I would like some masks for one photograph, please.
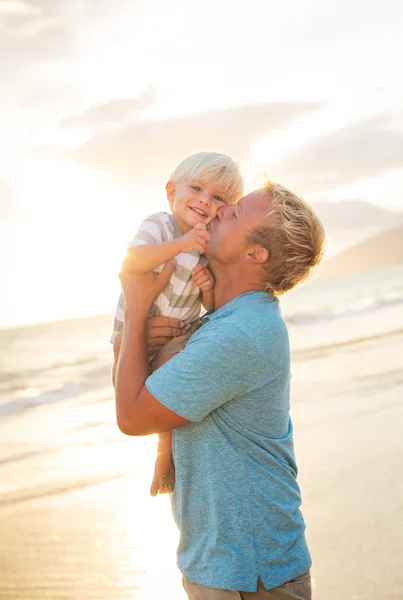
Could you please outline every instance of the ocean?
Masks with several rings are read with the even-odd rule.
[[[110,374],[112,355],[109,339],[112,329],[113,315],[102,315],[4,330],[0,330],[0,374],[0,415],[25,410],[38,405],[54,403],[82,396],[111,397]],[[280,299],[282,312],[288,326],[292,350],[297,357],[301,351],[329,345],[349,343],[403,329],[403,266],[328,279],[313,279]]]
[[[148,492],[155,454],[156,436],[128,439],[116,427],[110,374],[112,358],[110,338],[113,314],[0,330],[0,600],[107,600],[185,600],[174,552],[178,539],[167,497],[151,498]],[[403,533],[397,525],[403,508],[403,487],[397,475],[403,453],[403,440],[399,424],[403,422],[403,266],[344,277],[312,280],[279,300],[289,330],[292,353],[292,413],[308,539],[313,558],[313,574],[318,600],[376,599],[383,596],[387,580],[388,600],[403,600],[403,578],[399,567],[403,550]]]

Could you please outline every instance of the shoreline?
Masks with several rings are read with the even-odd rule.
[[[168,497],[150,498],[148,492],[156,441],[155,436],[131,439],[125,437],[117,430],[111,392],[102,394],[90,394],[0,417],[2,484],[0,503],[0,598],[7,600],[84,600],[89,599],[140,600],[185,600],[175,562],[175,552],[178,535],[171,516]],[[403,334],[402,330],[391,335],[380,335],[352,344],[330,345],[320,354],[292,355],[292,415],[307,537],[313,560],[312,574],[318,600],[379,600],[386,587],[388,600],[400,600],[403,596],[403,578],[400,567],[403,550],[403,534],[397,526],[403,507],[403,489],[395,475],[400,472],[403,447],[400,425],[403,420],[403,378],[400,364],[403,353]]]

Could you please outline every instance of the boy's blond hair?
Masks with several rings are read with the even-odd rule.
[[[272,208],[266,217],[270,217],[270,224],[260,226],[250,231],[247,237],[247,242],[257,244],[269,250],[269,259],[265,267],[265,288],[276,295],[284,293],[301,283],[307,278],[313,268],[319,264],[322,258],[326,233],[322,223],[309,204],[282,185],[266,181],[261,192],[270,196],[272,203]]]
[[[209,181],[216,180],[217,184],[228,194],[228,204],[234,204],[239,200],[243,193],[243,181],[239,165],[230,156],[213,151],[202,151],[193,153],[180,162],[171,174],[168,181],[175,183],[182,181],[198,180],[201,184]]]

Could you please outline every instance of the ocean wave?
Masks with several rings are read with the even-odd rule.
[[[83,394],[88,391],[84,386],[75,382],[70,382],[56,389],[46,391],[40,394],[36,388],[27,388],[20,391],[19,395],[11,400],[0,405],[0,415],[15,413],[17,413],[36,406],[55,403],[64,400],[73,398]]]
[[[368,342],[379,340],[386,338],[403,335],[403,329],[399,328],[394,330],[384,332],[377,334],[349,339],[338,342],[335,342],[327,344],[323,344],[312,347],[296,350],[292,352],[293,359],[308,359],[317,358],[328,354],[335,350]]]
[[[294,325],[303,325],[315,323],[322,321],[329,321],[342,318],[360,315],[381,309],[398,305],[403,304],[403,295],[399,294],[392,294],[381,297],[366,297],[339,305],[336,301],[334,306],[325,308],[324,310],[317,312],[296,313],[285,316],[286,323]]]
[[[45,372],[47,373],[64,369],[68,369],[74,367],[81,367],[98,361],[102,358],[97,353],[96,355],[84,356],[68,361],[63,361],[55,362],[45,366],[36,367],[29,369],[10,371],[3,372],[1,376],[2,384],[15,382],[16,380],[27,379],[33,375],[37,375]],[[7,387],[7,389],[12,389],[11,387]]]

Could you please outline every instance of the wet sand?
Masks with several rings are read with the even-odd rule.
[[[154,457],[155,438],[127,439],[118,432],[114,424],[114,409],[108,389],[104,395],[33,408],[20,414],[0,418],[0,598],[17,600],[164,599],[185,600],[175,562],[177,532],[171,518],[168,499],[148,497],[148,485]],[[303,509],[312,556],[316,600],[403,600],[403,479],[402,475],[403,439],[400,429],[403,422],[403,373],[401,367],[403,352],[403,334],[398,333],[354,344],[295,354],[293,362],[293,415],[300,483],[303,493]]]

